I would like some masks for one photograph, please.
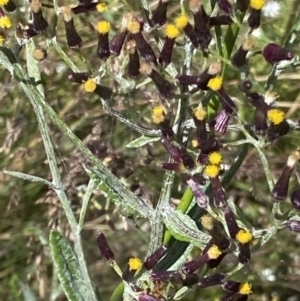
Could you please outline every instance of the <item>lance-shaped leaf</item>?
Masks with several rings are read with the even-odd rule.
[[[81,274],[79,265],[77,257],[69,243],[59,232],[55,231],[51,231],[49,241],[53,260],[57,273],[58,278],[67,297],[69,301],[84,301],[86,294],[86,288]]]
[[[166,226],[172,235],[178,240],[188,242],[202,249],[204,248],[211,238],[211,236],[203,232],[198,229],[195,222],[192,218],[178,210],[175,210],[170,206],[163,208],[162,213],[163,219]]]
[[[149,143],[158,141],[162,138],[160,137],[150,137],[142,135],[136,139],[130,142],[126,145],[126,147],[131,148],[138,148],[143,146]]]
[[[93,179],[96,183],[96,185],[100,186],[101,190],[105,191],[112,200],[116,203],[124,210],[126,214],[133,215],[136,217],[146,217],[151,218],[154,212],[152,208],[143,200],[137,196],[123,185],[119,182],[117,183],[112,179],[107,178],[104,174],[99,171],[87,166],[84,166],[85,170],[91,179]]]

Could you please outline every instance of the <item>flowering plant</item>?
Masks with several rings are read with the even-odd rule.
[[[282,43],[271,41],[265,19],[272,17],[264,0],[168,1],[99,1],[81,0],[74,5],[64,6],[54,0],[50,7],[39,0],[33,0],[27,5],[20,7],[12,0],[0,1],[0,64],[20,87],[35,112],[52,178],[35,176],[18,171],[5,170],[6,174],[48,186],[54,193],[51,198],[59,200],[58,212],[64,212],[67,223],[58,218],[52,218],[50,236],[46,243],[55,271],[51,274],[57,284],[43,294],[55,301],[62,291],[68,300],[102,300],[105,286],[92,280],[87,260],[87,252],[82,242],[85,219],[99,207],[105,210],[109,224],[114,229],[113,210],[117,208],[126,222],[146,230],[147,240],[145,260],[140,260],[140,251],[131,242],[130,249],[135,256],[129,259],[127,268],[122,267],[114,250],[104,230],[96,232],[97,243],[103,260],[117,273],[120,284],[109,292],[110,300],[132,300],[149,301],[188,298],[193,291],[197,291],[208,300],[247,300],[260,294],[263,289],[253,271],[258,250],[262,251],[282,232],[300,232],[299,200],[298,166],[300,151],[295,144],[285,149],[285,140],[297,137],[300,126],[292,111],[286,111],[274,94],[281,91],[280,75],[299,68],[295,36],[299,30],[300,14],[293,16],[291,29]],[[140,164],[136,158],[131,167],[120,162],[120,154],[110,154],[105,143],[102,150],[97,134],[86,140],[79,138],[56,111],[56,107],[48,98],[50,77],[45,81],[42,64],[51,61],[49,54],[55,62],[63,62],[64,79],[70,92],[60,91],[55,95],[63,98],[65,94],[97,101],[97,106],[102,105],[110,120],[115,120],[134,133],[126,145],[137,157],[138,150],[147,150],[146,159]],[[74,145],[78,153],[71,164],[85,176],[82,203],[72,205],[72,197],[81,197],[77,190],[72,194],[62,176],[48,122],[48,117]],[[131,114],[114,108],[115,103],[123,101],[128,106],[131,100],[136,107],[139,96],[146,99],[146,106]],[[282,170],[273,173],[273,162],[270,158],[277,146],[282,148]],[[82,26],[77,26],[79,20],[93,31],[93,41],[87,46]],[[147,171],[144,182],[131,176],[144,167],[153,167],[156,172]],[[30,11],[24,26],[15,10]],[[260,68],[261,63],[270,73],[262,80],[257,73]],[[155,192],[151,177],[161,179],[159,194]],[[260,174],[254,175],[256,169],[244,170],[258,162]],[[283,293],[265,290],[268,297],[275,293],[285,298]],[[263,187],[254,182],[259,178],[263,181]],[[242,183],[250,178],[250,185]],[[71,186],[78,188],[72,179]],[[26,58],[20,55],[24,49]],[[264,201],[267,205],[255,204]],[[125,166],[124,174],[119,172]]]

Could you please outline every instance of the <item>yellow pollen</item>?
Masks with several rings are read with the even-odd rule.
[[[218,165],[218,163],[219,165],[222,159],[222,156],[220,152],[215,151],[215,152],[210,153],[208,157],[208,161],[212,164]]]
[[[129,265],[129,269],[130,271],[135,270],[133,271],[139,270],[142,266],[142,262],[140,258],[134,257],[136,258],[130,258],[128,263]]]
[[[208,177],[213,178],[217,177],[219,173],[220,169],[221,168],[217,165],[214,165],[210,164],[205,167],[204,172]]]
[[[167,24],[165,29],[165,33],[168,38],[170,39],[174,39],[179,35],[179,31],[177,27],[175,25],[171,24]]]
[[[9,1],[10,0],[0,0],[0,6],[2,6],[6,5]]]
[[[11,26],[11,21],[9,17],[7,16],[4,16],[0,17],[0,28],[10,28]]]
[[[199,143],[197,139],[193,139],[192,141],[192,145],[195,149],[196,148],[199,146]]]
[[[110,28],[111,27],[109,22],[107,21],[100,21],[99,23],[98,21],[97,28],[98,32],[101,34],[105,34],[109,32]]]
[[[94,92],[97,86],[96,81],[95,83],[94,79],[88,79],[84,84],[84,88],[86,92]]]
[[[101,13],[107,10],[107,5],[105,3],[101,2],[99,3],[98,3],[96,7],[97,8],[97,12],[98,11]]]
[[[217,259],[222,253],[218,246],[216,245],[212,245],[209,249],[207,253],[209,257],[209,259]]]
[[[247,282],[243,283],[242,283],[239,288],[239,293],[242,295],[248,295],[252,293],[252,284],[251,284]]]
[[[222,86],[223,82],[223,80],[221,76],[217,76],[209,80],[208,85],[207,85],[210,89],[214,91],[218,91]]]
[[[186,27],[188,23],[188,19],[187,15],[182,15],[178,16],[175,20],[175,23],[177,28],[182,29]]]
[[[213,222],[213,218],[210,215],[206,214],[207,215],[203,215],[201,218],[201,223],[204,228],[208,230],[212,230],[214,226]]]
[[[128,24],[127,28],[130,33],[135,34],[139,32],[140,32],[140,23],[136,21],[130,21]]]
[[[159,124],[163,122],[165,118],[165,114],[163,106],[158,106],[154,107],[152,114],[152,119],[155,124]]]
[[[193,109],[193,113],[197,120],[204,120],[207,114],[207,112],[204,108],[200,107],[195,108]]]
[[[261,10],[263,7],[265,3],[265,0],[250,0],[250,7],[256,10]]]
[[[252,233],[248,230],[241,229],[241,231],[240,229],[236,235],[236,240],[242,244],[245,244],[251,241],[253,236],[252,237]]]
[[[267,112],[267,116],[269,120],[269,121],[276,125],[277,125],[284,121],[285,117],[285,113],[283,111],[276,109],[271,109]]]
[[[0,46],[3,46],[5,40],[4,36],[0,35]]]

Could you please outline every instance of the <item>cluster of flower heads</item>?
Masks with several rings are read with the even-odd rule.
[[[168,284],[190,287],[194,285],[204,288],[220,285],[224,290],[229,293],[219,300],[224,301],[234,300],[245,301],[252,292],[252,285],[247,282],[241,282],[230,280],[226,274],[218,273],[208,276],[202,277],[194,272],[206,264],[210,268],[216,267],[224,256],[224,254],[216,244],[211,243],[203,250],[202,255],[195,259],[184,264],[179,270],[158,271],[154,270],[158,262],[164,257],[167,252],[167,248],[164,244],[156,250],[143,262],[138,258],[130,258],[128,264],[128,269],[122,273],[120,267],[116,263],[114,254],[108,244],[104,234],[100,231],[97,235],[97,240],[100,252],[102,256],[114,269],[126,284],[126,290],[124,298],[129,295],[131,299],[142,301],[150,301],[169,300],[170,287]],[[211,232],[213,232],[212,224],[209,217],[205,217],[203,224],[210,224],[211,228]],[[223,246],[228,242],[222,241]],[[219,238],[220,243],[223,239]]]
[[[162,137],[161,142],[173,159],[172,163],[161,164],[163,169],[178,171],[187,174],[187,183],[193,192],[198,205],[205,210],[210,206],[208,197],[202,189],[203,185],[209,180],[212,188],[214,204],[224,219],[228,235],[223,234],[221,225],[205,214],[201,220],[203,226],[213,238],[202,251],[202,256],[184,264],[178,271],[157,271],[149,274],[149,279],[154,284],[168,282],[185,286],[197,285],[203,287],[221,285],[229,294],[220,300],[246,300],[251,291],[251,284],[229,280],[226,274],[215,274],[202,278],[195,272],[205,264],[211,268],[217,267],[226,255],[235,251],[241,264],[246,264],[250,259],[250,245],[252,237],[250,230],[239,227],[234,213],[226,202],[228,198],[220,180],[222,157],[221,151],[222,145],[217,135],[226,132],[230,119],[237,115],[237,106],[227,92],[223,84],[222,71],[222,63],[215,61],[199,74],[195,75],[180,74],[176,80],[178,85],[184,87],[193,86],[195,91],[199,90],[215,94],[222,108],[212,120],[208,121],[207,110],[201,103],[190,111],[197,131],[191,145],[198,151],[195,159],[185,147],[177,145],[175,135],[163,105],[155,106],[152,113],[152,120],[160,128]],[[129,12],[124,15],[119,29],[113,38],[109,39],[111,24],[101,16],[96,28],[98,34],[97,57],[104,62],[111,57],[119,56],[123,48],[128,54],[127,75],[134,80],[143,74],[151,78],[163,100],[175,97],[175,85],[167,80],[161,73],[159,68],[164,68],[172,62],[172,55],[177,37],[181,34],[206,57],[210,56],[209,46],[212,40],[211,30],[215,26],[225,26],[234,23],[234,10],[243,13],[249,10],[248,24],[250,29],[248,37],[230,58],[232,66],[243,72],[248,65],[248,56],[253,44],[251,37],[252,31],[260,26],[261,13],[265,0],[237,0],[235,10],[227,0],[216,0],[221,13],[211,16],[207,13],[199,0],[188,0],[188,8],[193,20],[190,19],[188,13],[182,12],[171,22],[167,24],[168,1],[160,0],[149,23],[153,30],[163,27],[165,36],[163,46],[158,56],[144,35],[145,20],[135,13]],[[285,118],[285,114],[264,96],[252,90],[252,82],[246,80],[240,85],[241,91],[245,94],[250,105],[255,108],[251,130],[251,134],[264,137],[269,141],[273,141],[288,133],[290,127]],[[75,7],[64,6],[59,9],[64,18],[67,46],[75,50],[82,45],[82,40],[75,28],[73,16],[96,10],[101,13],[109,9],[105,3],[82,0]],[[38,0],[31,0],[30,5],[32,22],[25,26],[19,24],[16,29],[17,38],[28,39],[45,31],[49,25],[42,13],[42,3]],[[128,283],[144,270],[152,270],[156,264],[167,252],[167,248],[163,245],[143,263],[137,259],[130,259],[128,271],[122,273],[123,280]],[[89,72],[72,73],[68,76],[70,81],[83,84],[85,91],[94,93],[104,99],[109,99],[113,94],[113,90],[98,83]],[[287,197],[289,180],[300,156],[298,151],[291,154],[284,169],[272,192],[275,201],[282,201]],[[265,60],[271,64],[293,59],[294,55],[291,51],[271,42],[260,52]],[[156,286],[140,287],[135,284],[131,286],[136,300],[148,300],[167,299],[164,290],[155,291]],[[12,0],[0,0],[0,28],[11,28],[11,22],[5,11],[11,13],[17,8]],[[98,242],[101,253],[112,265],[116,266],[113,253],[107,243],[103,233],[99,233]],[[283,226],[293,231],[300,232],[300,221],[291,220],[284,223]],[[291,202],[296,209],[300,209],[300,188],[292,193]],[[45,52],[38,50],[35,57],[45,58]],[[4,37],[0,36],[0,44],[4,44]]]

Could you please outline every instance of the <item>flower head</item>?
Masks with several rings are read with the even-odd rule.
[[[6,5],[9,1],[10,0],[0,0],[0,6],[2,6]]]
[[[209,248],[209,250],[207,251],[209,258],[210,259],[217,259],[222,253],[218,246],[214,244]]]
[[[220,167],[217,165],[210,164],[205,167],[204,172],[208,177],[213,178],[217,177],[219,175]]]
[[[269,120],[269,121],[275,125],[277,125],[281,123],[285,120],[285,113],[282,111],[278,109],[271,109],[267,111],[267,116]]]
[[[236,235],[236,240],[242,244],[245,244],[250,242],[252,238],[252,233],[248,230],[241,229],[241,231],[240,229]]]
[[[95,81],[95,80],[90,78],[90,79],[87,80],[84,84],[84,88],[86,92],[94,92],[96,89],[97,85]]]
[[[129,269],[130,271],[135,270],[139,270],[142,266],[142,262],[140,258],[134,257],[135,258],[130,258],[128,263],[129,267]]]
[[[208,155],[208,160],[211,164],[215,165],[219,165],[222,160],[222,154],[219,152],[213,152]]]
[[[263,7],[265,3],[265,0],[250,0],[250,7],[253,9],[257,10],[261,10]]]
[[[97,11],[99,11],[101,13],[107,10],[107,4],[102,2],[101,2],[96,5]]]
[[[247,282],[243,283],[242,283],[239,288],[239,293],[242,295],[248,295],[252,293],[251,288],[252,290],[252,284],[251,284]]]
[[[0,19],[0,28],[10,28],[11,26],[11,21],[9,17],[5,15],[6,16],[1,16]]]
[[[210,89],[214,91],[218,91],[222,86],[223,82],[223,80],[221,76],[217,76],[209,80],[208,84],[207,85]]]
[[[203,107],[199,107],[199,106],[193,109],[193,114],[197,120],[202,120],[200,121],[204,120],[207,114],[207,112]]]
[[[152,112],[152,119],[155,124],[159,124],[163,122],[165,119],[165,111],[163,106],[161,105],[157,106],[155,106]]]
[[[212,230],[214,226],[214,221],[212,217],[213,216],[211,216],[207,214],[206,214],[201,217],[201,223],[204,228],[208,230]]]
[[[167,37],[171,39],[175,39],[179,34],[179,30],[178,29],[175,25],[171,24],[167,24],[165,29],[165,33]]]
[[[175,19],[175,21],[176,27],[180,29],[182,29],[186,27],[188,25],[189,21],[187,15],[183,14],[179,16]]]
[[[99,21],[97,25],[97,30],[100,34],[104,34],[108,33],[111,27],[109,22],[105,20],[101,21]]]

